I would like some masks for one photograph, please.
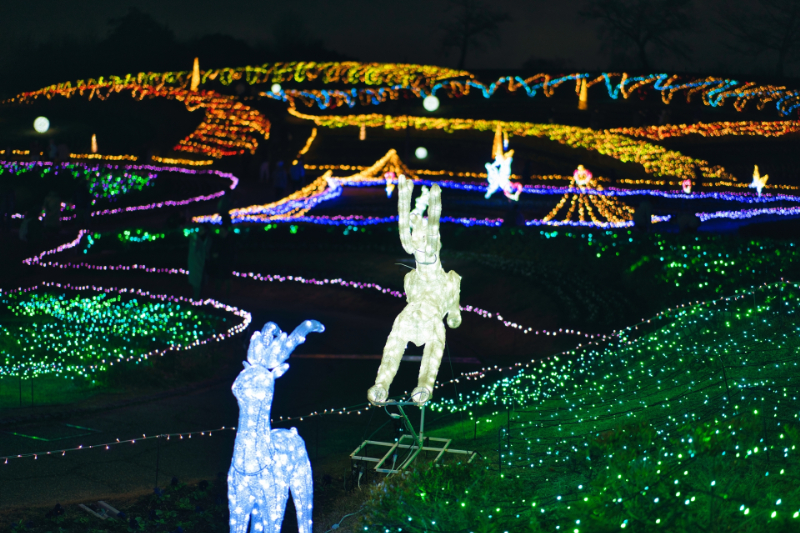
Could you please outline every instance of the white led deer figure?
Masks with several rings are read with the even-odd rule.
[[[293,497],[300,533],[312,533],[313,485],[311,467],[304,442],[295,429],[271,429],[270,419],[275,380],[288,370],[287,360],[297,345],[303,343],[308,332],[324,332],[324,327],[318,321],[308,320],[299,325],[288,337],[276,324],[269,322],[252,336],[244,369],[235,380],[232,389],[239,404],[240,412],[233,457],[228,477],[228,487],[231,533],[247,533],[249,521],[251,531],[270,533],[280,532],[290,489]]]
[[[425,345],[417,386],[412,392],[412,400],[421,406],[431,398],[445,346],[445,331],[443,320],[446,315],[448,327],[457,328],[461,323],[460,304],[460,276],[453,271],[445,273],[440,262],[441,242],[439,228],[441,212],[441,189],[436,183],[429,190],[428,217],[412,212],[410,207],[413,190],[413,182],[400,176],[398,180],[398,202],[400,239],[404,250],[415,257],[416,268],[407,273],[403,281],[408,304],[396,318],[384,349],[381,363],[374,386],[368,390],[368,400],[374,404],[386,403],[388,391],[398,369],[407,345],[410,341],[417,346]]]

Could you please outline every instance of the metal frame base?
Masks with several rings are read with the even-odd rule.
[[[450,448],[453,439],[430,437],[424,437],[425,405],[420,406],[413,402],[388,402],[380,405],[384,407],[397,406],[399,413],[393,413],[386,409],[387,413],[394,419],[403,419],[410,434],[403,435],[395,442],[365,440],[350,454],[351,462],[356,461],[375,463],[374,472],[389,475],[401,472],[413,463],[413,462],[422,451],[438,452],[432,463],[437,464],[446,453],[458,454],[468,456],[467,462],[470,463],[477,457],[477,453],[473,451],[454,449]],[[419,434],[415,432],[412,424],[402,406],[416,406],[421,408],[421,418]],[[374,457],[364,454],[366,448],[371,445],[387,447],[388,451],[381,457]],[[397,452],[401,450],[408,451],[408,456],[398,465],[396,464]],[[391,457],[392,459],[391,467],[387,466]],[[441,445],[432,446],[434,442]],[[427,440],[428,446],[425,446]]]

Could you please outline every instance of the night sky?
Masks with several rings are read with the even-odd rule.
[[[180,41],[210,33],[225,33],[251,42],[270,41],[276,24],[292,12],[304,19],[310,35],[323,41],[327,47],[361,61],[408,62],[454,66],[457,59],[455,52],[446,57],[440,46],[437,24],[445,15],[446,0],[295,0],[288,2],[261,0],[131,0],[126,2],[102,0],[40,0],[29,2],[16,1],[5,3],[0,12],[0,40],[28,37],[38,40],[64,35],[103,37],[108,30],[108,19],[122,15],[134,5],[169,26]],[[563,60],[567,68],[590,70],[636,68],[635,60],[612,66],[610,51],[601,49],[594,26],[578,17],[582,0],[491,0],[490,4],[507,12],[513,20],[504,24],[502,41],[499,46],[468,56],[466,68],[518,68],[530,57]],[[685,38],[692,49],[691,61],[653,55],[653,62],[657,70],[753,74],[771,72],[775,60],[768,54],[759,59],[737,57],[721,45],[723,34],[710,22],[717,0],[696,0],[694,15],[696,29]],[[789,75],[798,74],[794,64],[786,70]]]

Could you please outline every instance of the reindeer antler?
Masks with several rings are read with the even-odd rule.
[[[441,201],[441,190],[438,184],[433,184],[430,190],[429,197],[427,228],[427,234],[425,254],[429,256],[437,254],[440,247],[438,244],[440,240],[440,220],[442,208]]]
[[[399,218],[398,223],[401,243],[405,251],[410,254],[413,254],[415,250],[412,241],[410,221],[411,201],[414,186],[412,181],[407,179],[401,175],[398,179],[398,212]]]

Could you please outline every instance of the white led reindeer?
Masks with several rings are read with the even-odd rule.
[[[441,211],[441,189],[436,183],[429,190],[428,217],[412,212],[410,207],[413,190],[413,182],[400,176],[398,180],[398,202],[400,239],[404,250],[415,257],[416,268],[407,273],[403,281],[408,303],[395,320],[383,352],[382,360],[374,386],[368,390],[368,399],[372,404],[386,403],[389,388],[398,369],[408,342],[425,346],[417,386],[412,392],[412,400],[421,406],[431,398],[433,389],[445,346],[445,332],[443,321],[446,315],[448,327],[457,328],[461,323],[460,304],[460,276],[453,271],[445,273],[440,262],[441,244],[439,226]]]
[[[296,346],[304,342],[308,333],[325,331],[318,321],[308,320],[299,325],[288,337],[276,324],[269,322],[252,336],[244,369],[235,380],[232,389],[239,404],[240,412],[232,462],[228,477],[228,487],[231,533],[248,533],[248,521],[252,522],[251,531],[270,533],[280,532],[290,489],[295,504],[299,533],[312,533],[313,484],[311,467],[304,442],[295,429],[271,429],[270,419],[275,379],[283,375],[290,367],[286,362]]]

